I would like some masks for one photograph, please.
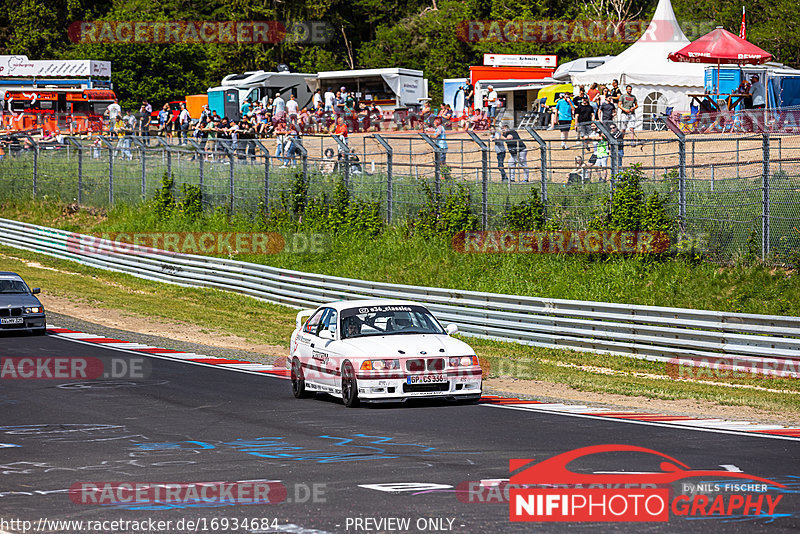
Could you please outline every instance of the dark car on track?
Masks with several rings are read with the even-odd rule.
[[[17,273],[0,271],[0,332],[11,331],[28,331],[40,335],[45,333],[46,327],[46,320],[44,308],[38,298],[34,296],[40,292],[39,288],[30,288]]]

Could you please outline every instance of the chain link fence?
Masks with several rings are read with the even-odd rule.
[[[507,208],[525,199],[534,188],[543,200],[547,217],[566,229],[583,230],[613,193],[615,172],[638,164],[644,173],[643,188],[646,194],[657,193],[666,199],[667,212],[678,220],[681,234],[722,262],[750,253],[775,262],[800,257],[800,134],[770,134],[688,135],[679,131],[639,132],[616,141],[604,124],[594,123],[609,145],[597,147],[600,136],[562,141],[558,133],[523,129],[518,132],[526,148],[524,165],[486,132],[448,132],[446,150],[425,133],[397,131],[351,136],[345,140],[332,135],[306,136],[288,144],[288,138],[248,139],[190,139],[179,145],[159,137],[68,137],[62,142],[37,142],[28,137],[16,138],[6,149],[0,164],[0,195],[6,198],[44,197],[100,207],[121,203],[133,204],[153,198],[165,174],[174,178],[176,198],[181,198],[181,184],[200,186],[205,207],[246,213],[267,212],[290,202],[294,185],[302,177],[311,196],[332,195],[336,181],[342,180],[354,198],[378,202],[387,223],[400,224],[413,218],[427,200],[426,191],[448,193],[456,184],[469,190],[472,211],[485,229],[502,229]]]

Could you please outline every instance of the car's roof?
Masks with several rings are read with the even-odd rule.
[[[6,271],[0,271],[0,276],[12,276],[17,277],[21,279],[22,277],[18,274],[14,272]]]
[[[338,301],[326,304],[321,307],[329,307],[339,311],[347,309],[361,307],[384,306],[404,306],[415,305],[420,306],[421,304],[416,302],[396,299],[363,299],[359,300],[348,300]]]

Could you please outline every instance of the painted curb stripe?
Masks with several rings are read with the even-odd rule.
[[[669,426],[677,428],[739,433],[746,435],[800,440],[800,428],[789,428],[772,424],[762,424],[746,421],[729,421],[713,418],[698,418],[687,416],[640,412],[621,412],[606,408],[590,408],[584,405],[572,405],[557,403],[551,403],[494,395],[484,395],[479,404],[511,409],[603,419],[662,426]],[[48,325],[47,333],[64,339],[83,342],[134,353],[148,354],[176,361],[219,367],[226,370],[271,376],[282,379],[288,379],[291,373],[283,367],[240,360],[223,358],[170,349],[154,347],[143,344],[105,337]]]

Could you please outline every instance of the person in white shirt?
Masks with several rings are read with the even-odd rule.
[[[492,85],[487,86],[488,92],[487,102],[488,108],[488,116],[490,121],[490,125],[493,126],[494,124],[494,119],[497,114],[497,109],[499,105],[499,101],[497,92],[494,89]]]
[[[323,103],[323,99],[320,93],[320,89],[316,89],[312,98],[312,109],[316,110],[319,104]]]
[[[121,108],[116,99],[114,102],[107,107],[104,114],[108,117],[109,121],[109,130],[112,134],[114,131],[114,126],[116,122],[117,117],[121,114]]]
[[[325,112],[333,112],[334,108],[334,104],[336,96],[333,92],[331,87],[324,93],[324,104]]]
[[[278,119],[282,118],[286,111],[286,103],[284,99],[280,95],[280,93],[276,93],[273,103],[275,114]]]
[[[751,75],[751,86],[749,92],[752,98],[752,109],[757,110],[753,112],[755,116],[755,122],[758,126],[760,130],[763,130],[765,125],[764,116],[764,109],[766,106],[766,92],[764,84],[760,82],[760,77],[756,74]]]
[[[297,102],[294,94],[292,94],[289,101],[286,104],[287,119],[287,123],[291,124],[296,125],[299,111],[299,106]]]
[[[179,138],[179,144],[186,144],[187,140],[189,127],[191,122],[191,118],[185,104],[181,104],[181,110],[179,114],[178,120],[180,129]]]

